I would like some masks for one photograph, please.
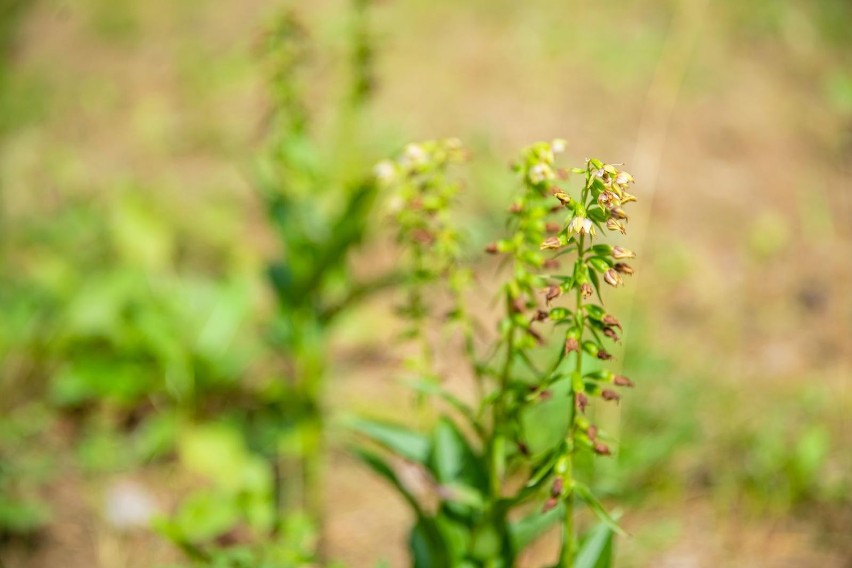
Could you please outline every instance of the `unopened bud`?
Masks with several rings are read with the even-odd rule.
[[[596,357],[601,360],[610,360],[612,359],[612,355],[603,349],[600,349],[597,353]]]
[[[591,298],[593,292],[593,288],[588,282],[584,282],[581,286],[580,289],[582,297],[585,299]]]
[[[580,348],[579,343],[577,339],[572,337],[568,337],[565,342],[565,351],[566,355],[572,352],[579,352]]]
[[[611,450],[607,445],[600,442],[596,442],[593,447],[593,451],[597,454],[603,456],[611,456]]]
[[[540,245],[540,249],[544,250],[547,249],[551,250],[560,248],[562,245],[559,238],[555,236],[551,236],[544,240]]]
[[[499,252],[497,243],[492,242],[487,245],[486,245],[485,249],[484,249],[486,253],[491,254],[496,254]]]
[[[517,445],[518,451],[523,455],[527,457],[529,457],[530,456],[530,452],[528,447],[525,443],[521,442],[518,442]]]
[[[581,411],[579,412],[584,412],[588,404],[588,398],[583,392],[579,392],[575,394],[575,403],[576,407]]]
[[[555,478],[551,488],[551,497],[560,497],[564,488],[564,479],[559,476],[555,477]]]
[[[616,331],[609,327],[607,327],[603,329],[603,331],[604,335],[611,339],[615,341],[619,341],[619,337]]]
[[[555,259],[548,259],[543,262],[542,266],[544,269],[551,270],[558,269],[560,265],[558,261]]]
[[[634,387],[634,383],[628,378],[622,375],[616,375],[613,379],[613,383],[617,386],[630,387]]]
[[[601,396],[603,400],[610,401],[617,401],[621,398],[619,394],[612,390],[608,389],[603,389],[601,392]]]
[[[561,229],[561,225],[557,223],[553,222],[548,222],[545,226],[545,230],[548,232],[552,233],[559,232]]]
[[[523,312],[526,308],[526,304],[524,300],[520,298],[515,298],[511,304],[512,309],[515,313],[519,313]]]
[[[604,273],[603,277],[605,282],[610,285],[616,287],[620,284],[624,284],[619,274],[613,269],[609,269]]]
[[[411,235],[413,240],[421,244],[429,245],[433,243],[435,239],[434,235],[426,229],[421,229],[419,228],[412,231]]]
[[[533,316],[532,321],[538,321],[538,322],[546,320],[549,316],[549,312],[545,310],[539,309],[538,308]]]
[[[519,203],[514,203],[509,207],[508,211],[511,213],[515,214],[520,213],[523,209],[523,205]]]
[[[545,295],[545,299],[548,304],[554,299],[555,299],[561,295],[561,287],[554,285],[550,285],[546,290]]]
[[[549,497],[542,507],[542,512],[545,513],[555,508],[559,501],[556,497]]]
[[[567,194],[563,192],[558,192],[554,194],[554,197],[560,201],[563,206],[565,206],[569,205],[572,199],[571,199],[570,195]]]
[[[618,246],[612,247],[612,257],[618,260],[623,259],[631,259],[637,257],[633,251]]]
[[[545,401],[550,399],[551,397],[552,399],[552,391],[548,390],[544,390],[539,393],[539,397],[541,401]]]
[[[637,201],[637,198],[633,195],[626,192],[622,192],[621,203],[624,204]]]
[[[615,264],[613,268],[618,272],[624,274],[631,275],[635,274],[633,268],[629,265],[625,263],[620,262]]]
[[[621,232],[622,236],[626,234],[626,229],[622,223],[613,218],[611,218],[606,221],[606,226],[609,230]]]
[[[610,314],[606,314],[602,319],[602,323],[608,326],[613,326],[622,329],[620,322],[614,316]]]
[[[626,220],[629,218],[625,211],[620,207],[615,207],[610,210],[612,217],[621,220]]]
[[[597,435],[597,427],[594,425],[590,425],[588,428],[586,433],[590,440],[595,440],[595,439]]]

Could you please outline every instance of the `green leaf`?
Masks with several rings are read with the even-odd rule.
[[[510,525],[511,538],[516,551],[520,551],[524,549],[528,546],[562,518],[564,514],[564,502],[560,502],[556,507],[544,513],[537,509],[528,515]]]
[[[430,451],[430,442],[426,436],[395,424],[359,418],[353,418],[348,421],[349,428],[367,437],[403,458],[425,465],[429,457]]]
[[[605,523],[601,523],[592,529],[583,537],[575,562],[574,568],[611,568],[613,565],[613,530]]]
[[[592,510],[600,520],[616,533],[622,536],[627,536],[627,533],[619,526],[614,518],[605,510],[603,506],[585,485],[577,483],[574,488],[574,490],[579,498],[583,500]]]
[[[396,474],[387,462],[378,455],[363,448],[353,448],[352,450],[356,457],[381,477],[390,482],[411,507],[418,516],[422,516],[423,512],[419,503],[414,496],[402,483]]]
[[[455,563],[447,543],[434,520],[427,517],[421,517],[411,532],[409,542],[414,568],[433,568],[454,566]]]
[[[552,449],[561,443],[569,428],[571,417],[571,406],[572,402],[570,397],[571,383],[570,379],[561,379],[553,383],[549,388],[551,395],[549,399],[525,406],[520,415],[524,440],[534,459],[540,458],[544,453]]]
[[[487,489],[487,477],[484,473],[485,469],[478,456],[454,422],[446,418],[442,418],[436,426],[433,433],[432,450],[428,464],[437,481],[443,484],[448,483],[458,483],[482,490]]]

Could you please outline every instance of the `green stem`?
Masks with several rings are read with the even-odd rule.
[[[500,497],[502,488],[502,478],[505,467],[503,461],[504,449],[501,445],[505,442],[498,432],[499,425],[504,423],[505,405],[505,399],[509,383],[515,346],[515,328],[513,324],[510,328],[506,343],[506,358],[499,376],[498,395],[493,405],[492,418],[492,429],[490,453],[491,476],[490,476],[492,500],[496,502]],[[512,315],[512,298],[507,289],[506,296],[506,314]]]
[[[571,426],[569,431],[568,448],[568,462],[564,481],[569,493],[565,502],[565,512],[559,566],[563,568],[573,568],[577,545],[576,527],[574,522],[573,455],[575,444],[576,393],[573,386],[574,381],[572,376],[571,403]],[[584,320],[582,291],[579,283],[575,283],[576,315],[579,332],[578,342],[582,345],[585,324]],[[576,354],[574,375],[582,380],[582,365],[583,359],[582,348]],[[581,234],[579,238],[577,251],[578,261],[582,262],[585,252],[585,235]]]

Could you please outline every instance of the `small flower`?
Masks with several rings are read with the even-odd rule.
[[[422,146],[412,143],[405,147],[401,161],[404,166],[414,168],[423,165],[427,162],[428,157]]]
[[[625,211],[620,207],[613,207],[610,211],[613,218],[621,220],[626,220],[629,218]]]
[[[623,329],[618,319],[614,316],[610,314],[606,314],[602,319],[602,323],[608,326],[617,327],[620,329]]]
[[[633,251],[617,246],[612,248],[612,257],[617,260],[622,259],[631,259],[637,257]]]
[[[590,299],[593,293],[593,288],[588,282],[584,282],[580,287],[581,294],[584,299]]]
[[[630,387],[634,387],[634,383],[628,378],[622,375],[616,375],[613,379],[613,383],[617,386]]]
[[[597,435],[597,427],[594,425],[590,425],[587,430],[586,433],[590,440],[595,440],[595,439]]]
[[[614,265],[613,268],[618,272],[623,274],[632,275],[635,273],[632,267],[626,263],[620,262]]]
[[[560,476],[555,477],[555,478],[551,488],[551,497],[558,497],[562,494],[564,487],[564,479]]]
[[[570,225],[570,230],[581,235],[586,234],[593,236],[596,234],[595,226],[590,219],[578,215],[573,218]]]
[[[563,139],[554,139],[551,143],[551,148],[554,153],[559,153],[563,152],[566,148],[566,141]]]
[[[606,226],[609,230],[621,232],[622,236],[626,234],[626,229],[623,224],[614,218],[611,218],[606,221]]]
[[[618,272],[613,269],[609,269],[604,273],[603,277],[605,282],[610,285],[616,287],[623,283],[622,279]]]
[[[542,250],[553,250],[561,248],[563,246],[560,240],[557,236],[551,236],[546,239],[541,243],[540,248]]]
[[[614,331],[611,327],[607,327],[603,329],[603,334],[609,338],[615,341],[619,341],[619,337],[616,331]]]
[[[560,287],[555,285],[550,285],[545,291],[545,301],[549,307],[551,301],[559,297],[562,292]]]
[[[626,186],[627,184],[635,181],[631,174],[625,171],[621,171],[615,176],[614,183],[621,186]]]
[[[626,203],[638,201],[636,197],[633,195],[626,192],[622,192],[621,201],[622,204],[626,204]]]
[[[579,352],[580,348],[579,343],[577,339],[572,337],[568,337],[565,342],[565,353],[566,355],[572,352]]]
[[[545,503],[542,508],[542,512],[545,513],[551,510],[556,507],[559,501],[556,497],[549,497]]]
[[[599,195],[598,199],[598,203],[603,207],[608,209],[614,207],[618,207],[621,203],[619,196],[615,193],[610,191],[604,191]]]
[[[373,173],[377,180],[383,185],[388,185],[393,182],[396,176],[396,169],[393,163],[389,160],[382,160],[374,166]]]
[[[548,165],[544,163],[537,163],[529,169],[528,176],[529,181],[534,184],[540,184],[546,181],[554,179],[555,175],[552,168]]]
[[[552,194],[565,206],[569,205],[572,199],[571,199],[570,195],[567,194],[563,192],[555,192],[557,193]]]
[[[612,390],[608,389],[603,389],[601,392],[601,397],[606,401],[617,401],[621,398],[619,394]]]
[[[575,405],[580,411],[584,413],[589,401],[587,396],[583,392],[579,392],[575,394]]]
[[[597,353],[597,358],[601,360],[610,360],[614,357],[612,355],[603,349],[600,349]]]

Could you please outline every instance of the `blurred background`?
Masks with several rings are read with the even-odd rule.
[[[636,275],[613,301],[628,323],[622,369],[639,385],[621,404],[619,454],[603,467],[599,489],[619,505],[629,538],[619,540],[619,567],[851,567],[852,556],[852,305],[848,285],[852,276],[852,7],[847,0],[628,0],[590,3],[561,0],[383,0],[369,9],[375,44],[377,91],[367,113],[375,162],[409,141],[457,135],[476,157],[463,203],[472,250],[500,236],[514,181],[506,166],[520,147],[538,139],[566,138],[570,165],[592,156],[623,164],[635,177],[639,204],[627,238],[639,255]],[[170,515],[199,479],[195,449],[245,457],[220,418],[252,406],[242,386],[269,376],[277,355],[265,337],[275,305],[263,271],[277,251],[249,171],[262,143],[269,96],[259,40],[283,5],[271,0],[114,1],[110,0],[0,0],[0,499],[0,558],[6,568],[162,566],[181,561],[177,549],[148,528],[152,519]],[[351,566],[404,566],[406,512],[392,492],[349,457],[332,430],[327,494],[329,555]],[[335,415],[365,411],[405,419],[413,397],[393,380],[400,358],[387,348],[393,317],[387,298],[378,298],[341,321],[330,356],[329,405]],[[346,1],[292,2],[314,41],[309,92],[321,128],[345,51]],[[493,288],[494,266],[475,254],[480,282]],[[369,270],[369,258],[355,258],[355,270]]]

